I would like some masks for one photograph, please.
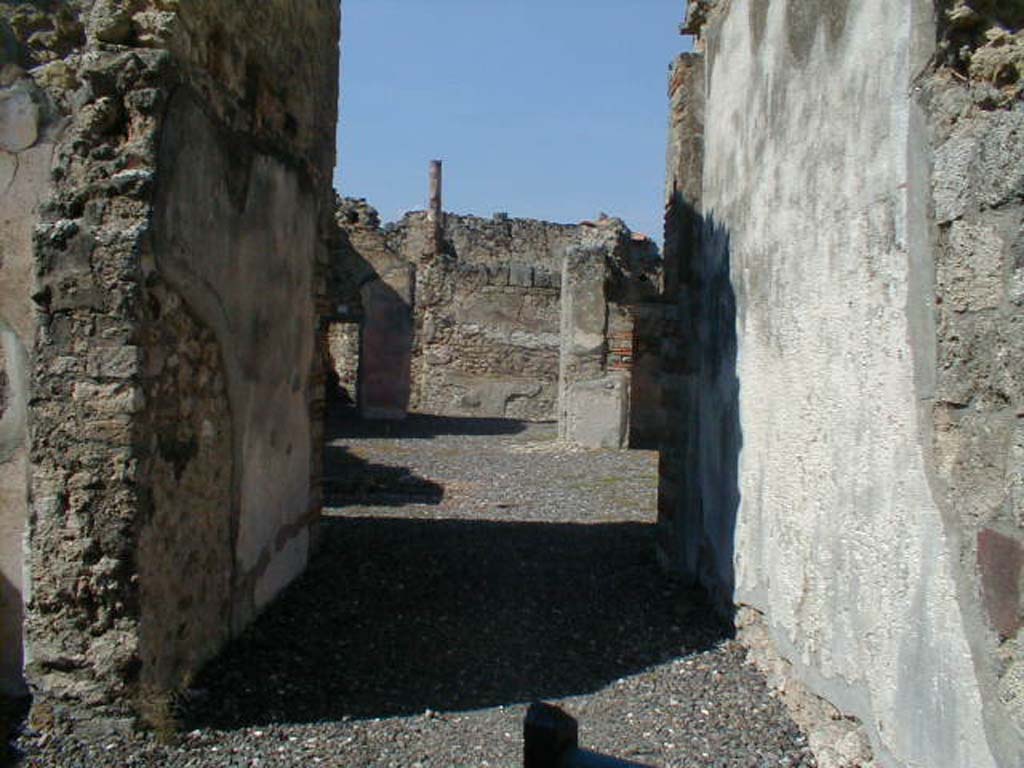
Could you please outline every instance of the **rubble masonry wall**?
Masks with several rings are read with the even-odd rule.
[[[381,284],[411,307],[413,331],[410,353],[409,409],[449,416],[551,420],[556,417],[560,342],[560,289],[563,258],[567,248],[589,246],[632,251],[651,294],[658,289],[660,265],[652,243],[644,239],[630,240],[628,231],[614,218],[572,226],[496,215],[493,219],[444,214],[441,253],[435,253],[431,224],[423,212],[408,213],[399,223],[381,229],[375,212],[360,201],[345,200],[338,220],[359,266],[338,281],[352,294],[362,292],[364,319],[360,382],[369,385],[388,379],[370,375],[364,369],[389,370],[402,361],[377,359],[389,353],[365,341],[378,324],[370,315],[374,302],[367,301],[366,287]],[[415,285],[407,285],[403,265],[414,274]],[[648,295],[638,290],[632,298],[639,301]]]

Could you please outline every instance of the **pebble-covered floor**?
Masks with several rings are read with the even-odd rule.
[[[554,425],[416,416],[400,424],[364,423],[335,418],[326,450],[326,516],[322,525],[322,548],[310,568],[253,627],[202,673],[181,703],[177,731],[91,741],[29,732],[18,742],[28,766],[520,766],[522,720],[527,702],[540,698],[558,704],[580,720],[581,743],[588,748],[656,766],[772,768],[815,765],[804,738],[722,625],[706,610],[665,581],[656,565],[653,542],[657,458],[655,452],[572,449],[557,443]]]

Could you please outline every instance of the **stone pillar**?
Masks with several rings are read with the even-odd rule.
[[[592,447],[624,448],[628,435],[629,373],[607,371],[608,296],[607,291],[609,274],[608,255],[604,248],[570,248],[563,262],[561,301],[561,335],[559,393],[559,435],[561,439]]]
[[[432,244],[432,253],[435,257],[442,252],[443,248],[444,217],[442,199],[442,160],[432,160],[430,164],[430,174],[428,219],[430,225]]]

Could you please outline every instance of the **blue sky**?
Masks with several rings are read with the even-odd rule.
[[[438,157],[444,161],[445,210],[487,216],[501,210],[513,216],[572,222],[595,217],[601,211],[622,217],[633,230],[660,238],[667,120],[666,68],[687,42],[676,30],[684,12],[684,0],[344,0],[339,155],[334,184],[343,195],[367,198],[387,221],[426,205],[428,160]]]

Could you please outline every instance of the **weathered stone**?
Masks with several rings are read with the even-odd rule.
[[[93,6],[89,19],[89,33],[101,42],[117,44],[128,42],[133,35],[132,17],[129,3],[119,0],[97,0]]]
[[[577,381],[569,386],[566,395],[564,439],[586,447],[620,449],[628,445],[629,387],[629,378],[619,372],[597,379]]]
[[[658,284],[660,267],[656,249],[648,240],[636,246],[627,229],[617,219],[575,226],[504,217],[491,219],[445,214],[444,223],[445,254],[422,254],[431,228],[423,213],[408,213],[401,222],[381,229],[377,213],[362,200],[347,199],[340,204],[336,218],[344,233],[344,244],[335,262],[333,282],[338,303],[352,303],[357,286],[362,286],[363,335],[359,398],[365,414],[372,398],[398,394],[406,363],[397,353],[402,347],[396,335],[376,336],[375,326],[402,318],[409,310],[415,335],[411,339],[409,408],[451,416],[501,417],[540,420],[555,418],[559,359],[559,287],[562,253],[568,247],[589,243],[603,247],[617,264],[614,282],[622,294],[638,301],[649,298],[649,287]],[[380,281],[391,290],[373,288],[376,298],[368,302],[368,291]],[[414,263],[415,286],[405,281]],[[401,301],[389,310],[386,305],[399,297]],[[382,412],[378,404],[369,410]]]
[[[533,268],[527,265],[519,264],[511,264],[509,270],[509,286],[530,288],[533,284]]]
[[[949,236],[950,258],[939,261],[937,278],[944,302],[953,311],[973,311],[999,308],[1005,299],[1005,244],[999,234],[990,228],[956,220],[951,226]]]
[[[981,113],[962,123],[945,143],[936,149],[934,177],[936,218],[939,224],[950,222],[974,210],[981,208],[994,208],[1024,197],[1024,163],[1024,113],[1019,110],[1002,111]]]

